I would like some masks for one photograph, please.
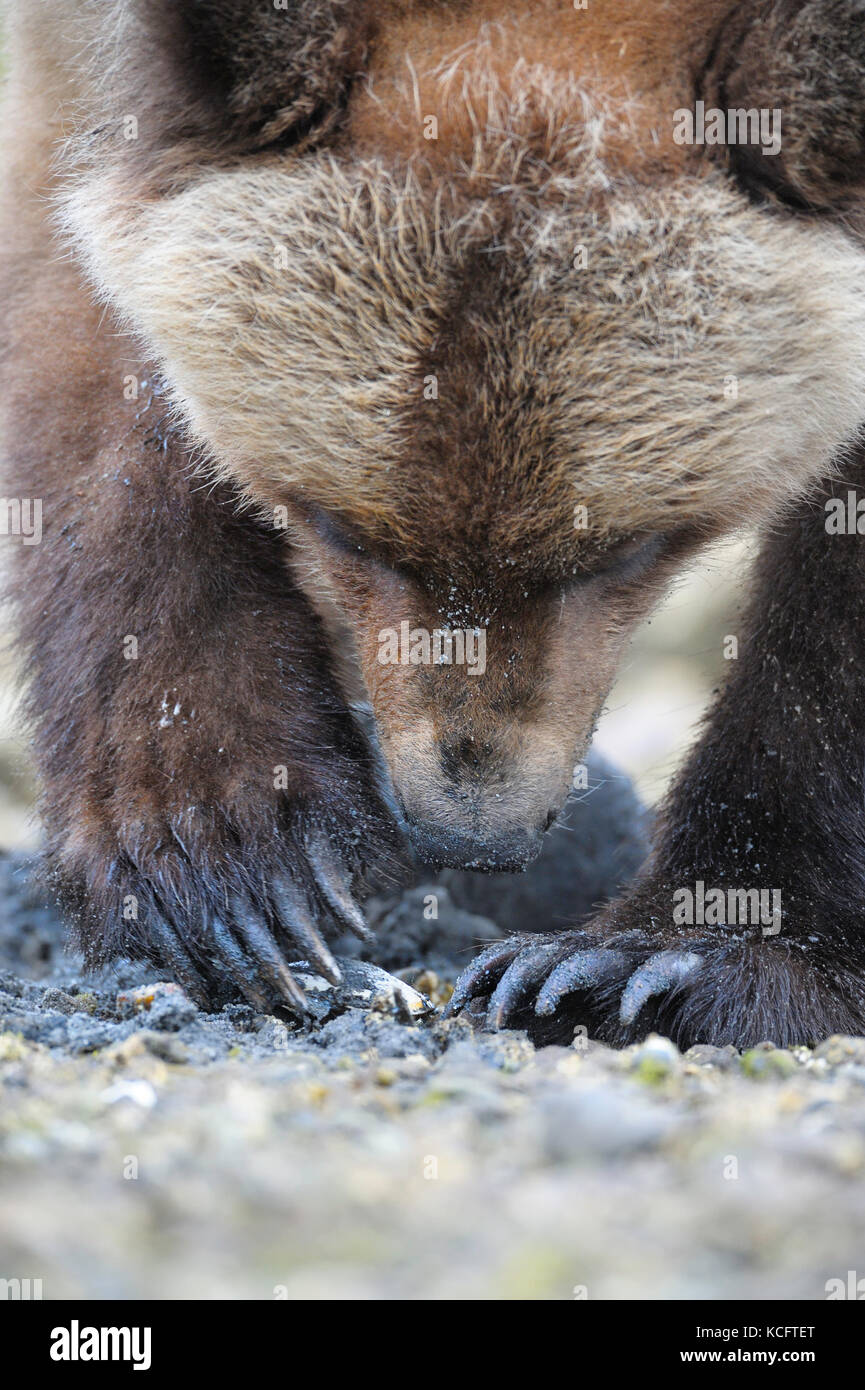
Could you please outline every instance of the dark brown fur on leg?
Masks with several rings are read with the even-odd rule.
[[[44,535],[41,546],[18,548],[14,588],[30,681],[28,701],[44,792],[48,871],[73,923],[75,939],[95,963],[122,951],[169,967],[202,1000],[219,998],[227,981],[262,1008],[275,999],[300,1008],[303,996],[287,975],[286,961],[314,958],[326,975],[335,968],[314,924],[343,902],[342,925],[362,926],[350,899],[352,880],[368,860],[385,865],[395,844],[394,826],[377,794],[371,761],[336,689],[319,625],[288,573],[285,536],[242,512],[230,490],[204,484],[168,425],[158,386],[128,340],[98,319],[70,280],[44,331],[42,371],[31,376],[29,392],[12,393],[7,423],[20,494],[42,498]],[[83,349],[62,351],[61,318],[75,310]],[[124,401],[124,383],[138,381],[138,400]]]

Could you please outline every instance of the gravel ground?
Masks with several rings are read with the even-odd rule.
[[[306,1029],[236,1004],[206,1015],[146,966],[124,964],[97,980],[61,949],[61,927],[34,887],[25,861],[8,855],[0,867],[0,1279],[41,1279],[43,1298],[404,1299],[825,1298],[827,1281],[865,1273],[865,1039],[831,1039],[813,1051],[691,1049],[685,1056],[657,1036],[621,1053],[593,1044],[535,1051],[521,1033],[475,1034],[467,1022],[396,1013],[387,991],[317,996],[318,1021]],[[625,785],[600,776],[589,812],[583,802],[532,874],[508,884],[454,874],[373,901],[382,944],[376,959],[439,1002],[475,943],[518,925],[541,928],[558,915],[565,889],[578,917],[637,862],[644,825]],[[438,919],[422,915],[429,894],[437,896]]]

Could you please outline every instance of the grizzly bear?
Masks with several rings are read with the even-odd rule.
[[[203,1004],[231,985],[256,1007],[306,1007],[288,965],[301,956],[335,982],[340,970],[325,939],[334,923],[365,934],[358,885],[411,850],[422,863],[490,871],[525,867],[561,807],[629,637],[679,569],[708,542],[747,524],[765,533],[736,662],[660,815],[651,856],[632,890],[583,927],[510,938],[485,949],[459,980],[451,1008],[563,1042],[579,1027],[617,1045],[657,1028],[681,1043],[791,1043],[865,1029],[865,827],[863,823],[865,564],[857,529],[827,525],[836,500],[865,489],[865,338],[865,4],[857,0],[102,0],[14,0],[8,7],[3,163],[0,393],[6,493],[40,512],[41,543],[8,546],[36,757],[44,788],[47,871],[92,962],[123,952],[164,966]]]

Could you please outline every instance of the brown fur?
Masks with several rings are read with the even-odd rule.
[[[94,956],[124,944],[165,958],[178,939],[199,975],[220,977],[209,948],[241,896],[275,936],[292,936],[269,887],[281,864],[319,910],[328,898],[309,845],[324,827],[348,877],[387,858],[398,816],[428,858],[489,865],[524,861],[564,797],[628,635],[679,563],[704,540],[747,521],[775,521],[845,458],[861,423],[865,376],[865,256],[854,234],[860,55],[848,51],[835,89],[828,69],[838,44],[811,0],[665,0],[637,7],[618,0],[443,4],[306,0],[283,11],[225,0],[39,4],[14,4],[4,202],[2,403],[11,487],[44,498],[46,544],[21,558],[17,584],[54,870]],[[792,135],[781,160],[673,143],[672,111],[720,93],[786,106]],[[488,673],[380,666],[377,634],[401,622],[486,629]],[[124,926],[120,907],[131,892],[146,908],[137,927]],[[369,705],[378,735],[371,747],[359,729]],[[847,22],[858,0],[833,0],[832,15]],[[123,660],[125,635],[139,637],[140,660]],[[129,376],[141,383],[137,401],[123,399]]]

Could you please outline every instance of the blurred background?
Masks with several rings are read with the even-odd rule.
[[[757,549],[757,537],[749,534],[711,546],[675,583],[662,606],[637,631],[606,704],[594,745],[629,774],[646,804],[654,805],[665,791],[682,758],[696,736],[702,716],[725,673],[724,637],[739,634],[739,619],[749,568]]]
[[[29,848],[37,844],[39,839],[39,828],[35,810],[36,789],[27,749],[27,741],[18,711],[18,686],[19,664],[16,658],[13,624],[8,610],[0,606],[0,849]],[[3,537],[6,547],[19,542],[13,537]],[[0,544],[0,568],[3,562],[3,546]]]
[[[594,745],[632,777],[645,803],[655,805],[697,731],[700,718],[724,672],[723,641],[726,634],[736,634],[742,586],[755,547],[753,537],[739,538],[709,548],[676,582],[665,602],[637,632],[609,697]],[[35,788],[24,735],[16,711],[16,665],[13,636],[7,615],[0,615],[6,640],[0,650],[0,848],[29,848],[38,843],[39,829],[34,811]]]

